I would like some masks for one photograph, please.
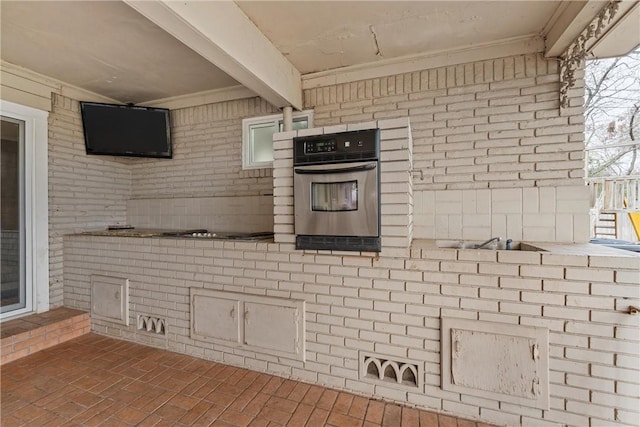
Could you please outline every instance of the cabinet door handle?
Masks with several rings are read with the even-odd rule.
[[[371,163],[352,167],[348,167],[332,169],[304,169],[300,168],[294,169],[295,174],[303,174],[307,175],[320,174],[330,174],[347,173],[363,171],[371,170],[377,168],[377,163]]]
[[[233,318],[234,318],[235,310],[235,305],[230,311],[230,317]]]

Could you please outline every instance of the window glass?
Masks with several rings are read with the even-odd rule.
[[[283,132],[283,127],[282,114],[266,116],[243,119],[243,169],[271,168],[273,160],[273,134],[276,132]],[[293,114],[293,130],[305,129],[313,126],[313,110],[300,111]]]
[[[340,211],[354,211],[358,209],[358,191],[357,180],[352,181],[327,183],[320,183],[312,182],[311,195],[312,211],[329,211],[333,212]]]
[[[25,121],[2,117],[1,124],[0,156],[2,177],[0,181],[1,210],[0,221],[1,230],[0,243],[2,250],[1,262],[0,299],[1,312],[3,313],[25,308],[27,303],[26,298],[25,270],[26,264],[25,254],[24,205],[24,174],[24,135]]]
[[[305,129],[309,128],[308,123],[308,118],[306,117],[299,117],[301,118],[294,119],[292,125],[293,130],[296,130]],[[279,130],[281,133],[284,129],[283,121],[279,121]]]
[[[305,116],[304,118],[296,119],[293,120],[293,130],[305,129],[309,127],[308,124],[308,120]]]
[[[272,139],[273,135],[276,131],[275,124],[269,124],[267,125],[256,125],[251,127],[251,139],[253,143],[252,158],[253,162],[267,162],[273,160],[273,150]]]

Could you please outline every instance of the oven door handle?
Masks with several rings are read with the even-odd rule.
[[[295,174],[326,174],[347,173],[363,171],[371,170],[377,168],[377,163],[374,162],[358,166],[341,168],[329,169],[294,169]]]

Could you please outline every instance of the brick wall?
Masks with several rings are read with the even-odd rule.
[[[127,223],[142,228],[183,229],[206,229],[212,231],[264,232],[273,230],[273,197],[269,195],[255,196],[220,196],[214,197],[134,199],[127,201]]]
[[[557,63],[532,54],[426,70],[418,72],[304,90],[305,108],[314,108],[316,126],[350,125],[388,118],[409,118],[413,140],[412,169],[415,213],[414,236],[418,238],[483,240],[495,235],[516,240],[583,242],[589,239],[588,193],[583,181],[582,87],[572,90],[571,108],[559,109]],[[258,97],[172,111],[173,159],[136,159],[132,164],[132,198],[140,200],[227,196],[256,196],[273,192],[272,170],[268,169],[242,171],[241,118],[273,113],[277,110]],[[134,225],[188,223],[193,222],[177,209],[156,220],[135,215]],[[150,200],[144,209],[155,204]]]
[[[584,185],[575,186],[475,189],[425,190],[415,192],[415,237],[430,239],[452,239],[485,240],[492,236],[538,242],[587,242],[590,236],[589,221],[589,188]]]
[[[130,278],[130,327],[99,321],[92,322],[93,331],[179,352],[347,390],[505,425],[636,425],[640,422],[638,390],[640,386],[640,341],[637,316],[626,314],[629,305],[640,305],[640,257],[568,255],[540,252],[456,250],[415,247],[406,257],[365,257],[352,255],[295,251],[292,244],[92,237],[74,236],[65,239],[65,306],[89,309],[89,278],[92,273]],[[550,409],[544,410],[440,389],[440,317],[464,318],[510,325],[540,326],[549,329]],[[306,300],[306,362],[190,339],[189,287],[221,290]],[[358,380],[359,351],[411,360],[423,369],[422,388],[408,391]],[[135,315],[151,315],[167,319],[167,337],[163,337],[135,330]]]
[[[377,119],[410,117],[414,143],[414,169],[423,171],[422,178],[414,183],[416,190],[470,189],[583,185],[583,150],[582,81],[571,92],[571,108],[559,109],[559,75],[556,61],[544,59],[541,55],[529,54],[426,70],[417,72],[304,90],[305,108],[314,108],[315,126],[363,122]]]
[[[99,228],[111,224],[126,222],[126,201],[131,197],[131,174],[128,160],[115,158],[110,156],[86,156],[79,105],[77,101],[52,93],[52,110],[49,116],[49,146],[48,174],[49,197],[50,307],[62,306],[63,298],[63,251],[62,236],[66,234],[92,228]]]
[[[272,114],[278,110],[260,98],[251,98],[171,111],[173,159],[138,159],[132,163],[132,197],[136,199],[194,197],[263,195],[272,193],[271,169],[242,170],[242,118]]]
[[[413,174],[415,224],[414,237],[433,239],[468,239],[483,240],[495,235],[516,240],[543,241],[584,242],[589,239],[588,190],[584,183],[582,80],[571,92],[571,108],[559,109],[559,78],[556,60],[545,60],[541,55],[531,54],[426,70],[417,72],[309,89],[304,92],[305,108],[314,108],[315,126],[356,123],[389,118],[409,117],[413,139]]]
[[[415,190],[476,189],[573,186],[583,186],[583,151],[582,80],[572,92],[571,108],[559,109],[559,78],[556,60],[545,60],[541,55],[529,54],[439,68],[380,78],[304,90],[304,108],[314,109],[314,120],[317,127],[409,116],[414,140],[413,168],[419,175],[415,181]],[[260,98],[252,98],[172,111],[173,160],[141,159],[133,164],[133,197],[198,197],[260,194],[271,190],[271,171],[267,170],[241,171],[241,119],[278,111]]]
[[[258,98],[227,102],[173,111],[171,116],[174,156],[173,160],[155,159],[131,159],[108,156],[86,156],[81,118],[77,101],[52,93],[52,110],[49,116],[49,149],[50,307],[57,307],[63,303],[62,264],[62,236],[69,233],[104,227],[111,224],[123,224],[127,222],[127,201],[131,199],[253,195],[272,194],[272,179],[270,170],[241,171],[241,119],[248,116],[270,114],[275,111],[273,107]],[[179,219],[181,208],[171,212],[165,209],[166,217],[154,222],[152,217],[141,219],[139,226],[165,226],[163,221],[168,221],[179,229],[182,219],[185,227],[198,228],[202,227],[185,222],[186,218]],[[203,210],[201,216],[210,224],[220,213],[215,209],[208,213]],[[268,231],[260,217],[252,231]],[[228,224],[227,230],[241,230]],[[257,205],[262,210],[262,198]]]

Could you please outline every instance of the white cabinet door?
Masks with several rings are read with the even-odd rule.
[[[304,301],[196,288],[191,288],[191,338],[249,350],[261,353],[292,358],[305,361],[305,349]]]
[[[211,338],[225,340],[240,343],[240,321],[239,323],[240,300],[224,296],[203,294],[202,290],[192,290],[191,301],[191,333],[193,338],[206,339]]]
[[[287,353],[294,354],[298,352],[298,328],[297,319],[299,315],[297,307],[288,307],[280,305],[275,305],[259,303],[245,302],[244,321],[244,343],[248,345],[266,349],[281,351]]]

